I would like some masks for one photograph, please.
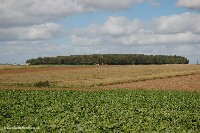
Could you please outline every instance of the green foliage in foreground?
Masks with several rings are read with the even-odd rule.
[[[35,130],[31,129],[21,129],[20,132],[75,132],[144,132],[151,132],[155,131],[162,132],[200,132],[200,93],[190,92],[159,91],[129,90],[117,90],[109,91],[89,92],[67,91],[34,91],[26,90],[28,91],[10,90],[0,90],[0,132],[14,132],[18,129],[7,129],[5,128],[29,127],[36,128]]]

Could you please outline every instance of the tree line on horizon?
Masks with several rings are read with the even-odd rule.
[[[40,57],[36,59],[30,59],[26,61],[26,63],[30,63],[32,65],[141,65],[160,64],[188,64],[189,62],[190,61],[186,58],[182,56],[170,55],[154,55],[134,54],[94,54],[92,55],[73,55],[67,56],[47,57]]]

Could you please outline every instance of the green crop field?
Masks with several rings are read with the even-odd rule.
[[[166,91],[156,91],[134,90],[122,90],[100,91],[92,92],[70,91],[44,91],[22,90],[0,90],[0,132],[67,132],[112,132],[155,132],[153,131],[162,132],[192,132],[190,133],[200,132],[200,93],[196,92]]]

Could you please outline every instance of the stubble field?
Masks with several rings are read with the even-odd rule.
[[[199,84],[198,82],[200,71],[200,65],[146,65],[148,66],[143,65],[133,66],[134,65],[122,66],[104,66],[6,66],[0,66],[0,84],[1,88],[5,88],[5,86],[12,88],[12,87],[29,88],[34,87],[35,84],[39,82],[48,81],[50,84],[49,89],[54,88],[61,89],[74,89],[97,90],[101,89],[124,88],[136,88],[135,85],[137,83],[145,84],[147,80],[150,85],[152,81],[152,87],[148,86],[136,86],[140,88],[138,89],[149,88],[147,87],[158,89],[159,86],[153,86],[160,82],[160,84],[165,83],[167,90],[166,80],[169,80],[169,84],[174,84],[170,81],[176,80],[174,82],[175,86],[177,81],[178,83],[178,79],[182,79],[180,81],[186,80],[194,87],[189,89],[198,91]],[[183,88],[185,91],[184,86],[188,85],[183,83]],[[182,89],[181,85],[176,89]],[[165,87],[161,87],[161,89],[165,89]]]

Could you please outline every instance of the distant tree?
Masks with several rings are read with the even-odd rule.
[[[93,65],[97,64],[118,65],[140,65],[159,64],[188,64],[189,62],[190,61],[186,58],[181,56],[175,56],[177,55],[172,56],[162,55],[153,55],[135,54],[97,54],[93,55],[73,55],[67,56],[47,57],[43,57],[45,58],[40,57],[36,59],[30,59],[25,62],[34,65],[51,64],[55,64],[62,65],[62,64],[69,65]]]

